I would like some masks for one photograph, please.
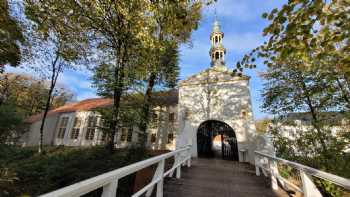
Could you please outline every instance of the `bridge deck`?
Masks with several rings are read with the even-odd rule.
[[[237,162],[214,159],[204,159],[200,158],[198,159],[194,159],[191,168],[182,168],[181,179],[174,179],[176,178],[167,179],[164,185],[164,197],[234,197],[262,197],[289,196],[282,191],[274,192],[270,186],[269,180],[262,176],[260,177],[255,176],[255,169],[252,165]]]

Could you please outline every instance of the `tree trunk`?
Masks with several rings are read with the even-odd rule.
[[[141,119],[139,127],[140,131],[140,135],[139,142],[142,148],[144,148],[146,147],[147,139],[147,129],[150,118],[149,119],[150,108],[151,102],[150,104],[153,88],[155,84],[156,77],[156,73],[154,72],[152,72],[148,80],[147,88],[146,92],[144,96],[143,106],[141,114]]]
[[[49,91],[47,101],[46,101],[44,113],[40,128],[40,136],[39,147],[38,152],[41,153],[42,153],[43,147],[43,132],[46,119],[48,112],[50,108],[51,99],[51,95],[53,91],[54,87],[54,85],[51,85]]]
[[[51,66],[52,66],[51,84],[50,87],[48,94],[48,97],[46,101],[44,113],[40,128],[40,135],[38,152],[41,153],[42,153],[43,147],[43,132],[47,115],[50,108],[51,100],[52,93],[55,87],[59,73],[61,72],[62,66],[61,64],[58,64],[58,67],[56,67],[59,57],[58,53],[56,53],[56,56],[54,61]]]
[[[116,135],[118,132],[118,121],[120,105],[121,98],[124,85],[123,86],[124,74],[124,68],[123,61],[121,62],[117,62],[117,66],[114,71],[115,82],[113,90],[113,101],[112,118],[111,125],[110,130],[111,128],[111,133],[108,146],[110,151],[110,153],[114,153],[115,147],[114,139]]]
[[[320,121],[319,121],[317,113],[315,108],[312,103],[312,100],[309,94],[309,90],[308,90],[306,85],[303,80],[299,78],[299,79],[301,83],[304,94],[306,101],[307,104],[309,108],[309,110],[312,116],[313,121],[312,122],[313,127],[316,129],[323,151],[325,151],[327,150],[326,143],[325,143],[323,134],[321,129],[319,125]],[[301,76],[300,74],[299,76]]]

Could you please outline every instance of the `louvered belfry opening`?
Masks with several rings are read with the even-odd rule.
[[[197,148],[199,157],[210,158],[221,158],[227,160],[238,161],[238,152],[237,141],[235,133],[233,129],[227,124],[223,122],[214,120],[209,120],[202,123],[199,127],[197,133]]]

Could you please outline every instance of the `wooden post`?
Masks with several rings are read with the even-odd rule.
[[[118,184],[118,179],[104,186],[103,187],[103,192],[101,197],[116,197]]]

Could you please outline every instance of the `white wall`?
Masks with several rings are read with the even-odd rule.
[[[25,146],[38,146],[39,144],[40,136],[40,132],[41,120],[40,120],[31,124],[29,130],[26,134],[24,134],[20,141],[22,141],[22,145]],[[54,144],[53,139],[54,134],[55,136],[55,129],[57,124],[58,116],[59,115],[54,115],[46,118],[46,119],[43,132],[43,144],[46,145],[52,145]]]
[[[238,149],[247,149],[248,151],[247,160],[253,162],[254,158],[254,142],[256,133],[253,118],[249,86],[249,79],[237,77],[229,77],[224,74],[226,70],[220,71],[216,71],[215,68],[210,68],[209,72],[203,72],[191,79],[192,80],[181,82],[179,90],[179,107],[178,111],[179,121],[179,135],[177,139],[177,147],[185,145],[189,143],[193,144],[192,156],[197,156],[197,130],[200,124],[207,120],[216,120],[224,122],[233,128],[237,137]],[[242,156],[239,155],[240,161],[242,161]],[[246,115],[242,115],[245,111]]]

